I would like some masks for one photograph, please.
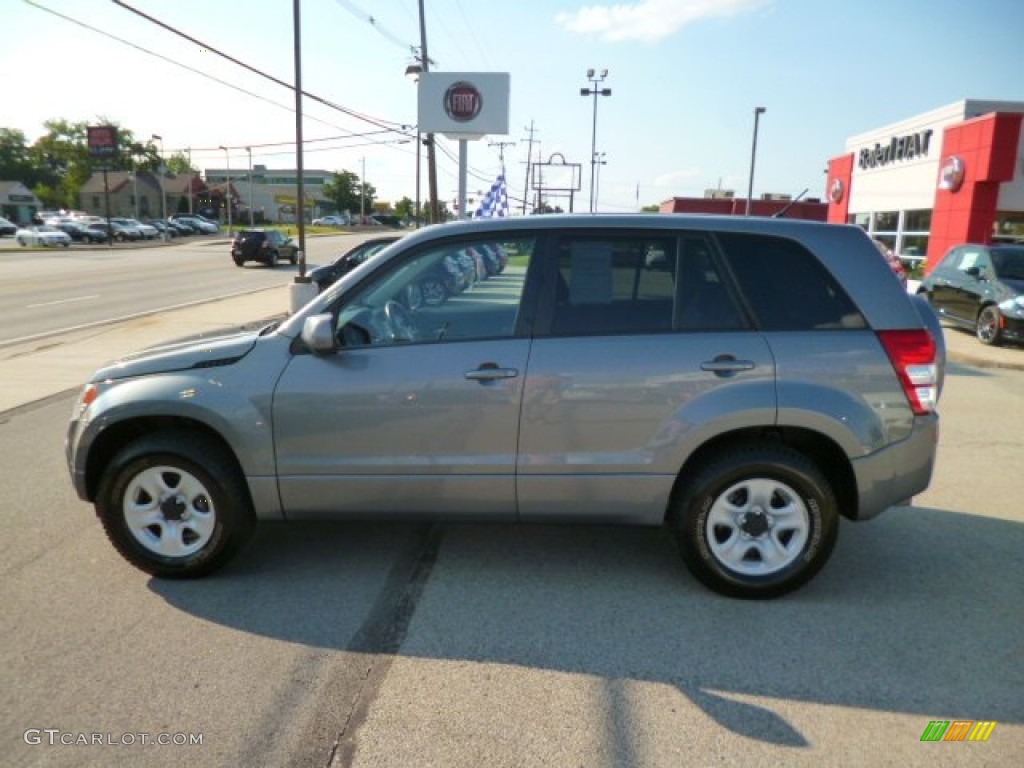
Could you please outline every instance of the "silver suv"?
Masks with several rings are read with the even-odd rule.
[[[868,237],[858,228],[768,218],[649,216],[549,216],[465,222],[420,229],[355,269],[282,324],[247,333],[153,349],[99,370],[85,387],[73,415],[65,450],[77,494],[93,503],[113,545],[134,565],[160,577],[196,577],[225,565],[259,520],[374,519],[616,523],[670,527],[692,574],[718,593],[755,598],[778,596],[807,582],[825,564],[836,542],[839,517],[865,521],[928,486],[937,444],[937,403],[944,361],[940,327],[928,304],[907,294]]]

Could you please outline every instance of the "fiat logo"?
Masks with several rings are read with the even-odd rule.
[[[939,189],[943,190],[947,190],[954,193],[960,189],[963,183],[965,174],[965,169],[963,160],[959,157],[955,156],[950,156],[943,164],[940,170]]]
[[[832,202],[838,204],[843,198],[844,190],[844,186],[841,179],[835,178],[830,189],[829,195]]]
[[[449,86],[444,95],[443,103],[445,111],[449,118],[457,122],[470,122],[478,116],[482,107],[482,97],[480,91],[471,83],[464,81],[459,81]]]

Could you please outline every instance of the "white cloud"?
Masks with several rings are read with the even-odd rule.
[[[586,36],[596,36],[610,42],[633,40],[653,42],[669,37],[687,24],[704,19],[730,17],[750,12],[772,4],[775,0],[641,0],[632,3],[586,6],[573,13],[564,12],[556,15],[555,20],[568,30]]]

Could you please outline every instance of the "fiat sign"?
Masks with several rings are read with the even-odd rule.
[[[474,120],[480,112],[482,105],[482,96],[477,88],[471,82],[459,81],[449,86],[444,95],[443,106],[448,117],[457,122],[464,123]]]
[[[418,92],[419,130],[424,133],[439,133],[457,138],[479,137],[488,134],[508,134],[508,127],[510,79],[508,73],[478,73],[426,72],[421,75]]]

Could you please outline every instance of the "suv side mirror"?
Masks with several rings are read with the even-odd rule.
[[[965,274],[969,276],[977,279],[981,279],[982,275],[982,271],[980,267],[976,266],[971,266],[965,270]]]
[[[321,355],[335,352],[338,346],[334,336],[334,323],[333,314],[325,313],[306,318],[302,328],[301,337],[305,345],[315,354]]]

